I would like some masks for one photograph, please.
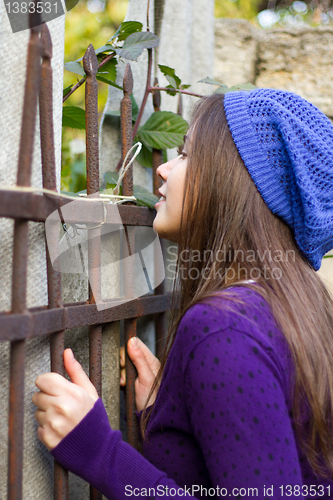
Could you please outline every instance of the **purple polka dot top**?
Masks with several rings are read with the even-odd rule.
[[[228,291],[228,295],[241,299],[242,303],[229,300],[225,292],[190,308],[182,318],[166,364],[154,408],[147,427],[147,441],[143,441],[143,455],[122,440],[120,431],[111,429],[102,401],[98,400],[94,407],[78,425],[51,453],[58,462],[96,487],[109,499],[124,499],[130,497],[157,497],[190,498],[221,497],[274,499],[291,498],[330,498],[333,493],[333,481],[316,476],[297,443],[293,422],[291,398],[294,368],[289,349],[282,333],[278,328],[267,303],[259,294],[245,286],[236,286]],[[142,412],[137,412],[138,422]]]

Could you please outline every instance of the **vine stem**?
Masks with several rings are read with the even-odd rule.
[[[136,121],[134,126],[132,136],[134,141],[134,139],[141,121],[148,97],[150,92],[151,86],[152,61],[152,49],[148,49],[148,61],[147,82],[146,87],[144,95]]]
[[[150,7],[150,0],[148,0],[147,5],[147,31],[150,31],[149,13]]]
[[[144,94],[138,114],[136,121],[133,128],[132,135],[133,142],[140,124],[150,91],[151,85],[152,63],[152,48],[148,49],[148,62],[147,79],[146,86]],[[121,160],[117,163],[116,171],[120,171],[119,170],[121,166]]]
[[[65,102],[70,96],[71,95],[86,81],[86,77],[84,77],[66,94],[63,98],[63,102]],[[98,70],[110,60],[115,57],[116,53],[112,53],[112,54],[108,56],[99,64],[98,69]]]
[[[181,93],[179,94],[184,94],[200,98],[202,98],[205,96],[200,94],[190,92],[180,89],[173,89],[165,87],[161,87],[157,86],[155,87],[149,87],[148,90],[150,92],[154,92],[155,90],[162,91],[173,91]]]
[[[169,91],[173,89],[165,87],[151,86],[152,62],[152,49],[148,49],[148,67],[146,88],[137,118],[133,128],[132,134],[133,142],[139,127],[143,114],[147,101],[149,94],[155,91]],[[200,98],[204,97],[203,95],[189,92],[181,89],[174,89],[177,93],[189,95]],[[121,164],[121,159],[116,167],[116,171],[119,171]]]

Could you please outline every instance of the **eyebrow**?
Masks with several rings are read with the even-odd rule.
[[[186,134],[185,134],[183,138],[184,144],[186,142],[187,138],[188,138]]]

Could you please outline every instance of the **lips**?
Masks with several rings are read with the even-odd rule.
[[[166,197],[164,194],[163,196],[163,194],[160,190],[159,188],[158,193],[159,193],[161,197],[160,197],[159,201],[165,201]]]

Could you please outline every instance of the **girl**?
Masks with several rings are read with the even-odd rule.
[[[327,498],[333,495],[333,302],[317,274],[323,255],[333,248],[333,125],[315,106],[295,94],[271,89],[256,89],[250,92],[231,92],[203,98],[196,107],[182,155],[158,167],[158,175],[163,179],[154,227],[160,236],[178,243],[177,277],[173,297],[179,296],[179,310],[174,309],[166,349],[161,364],[138,338],[130,339],[127,351],[139,371],[135,386],[137,411],[143,442],[143,456],[121,439],[121,432],[111,429],[101,400],[69,348],[64,353],[65,366],[72,383],[55,373],[40,375],[35,382],[39,390],[32,399],[37,408],[38,435],[57,461],[92,484],[108,498],[121,499],[131,496],[164,496],[200,498],[211,496],[275,498]],[[124,349],[121,351],[122,381],[124,385]]]

